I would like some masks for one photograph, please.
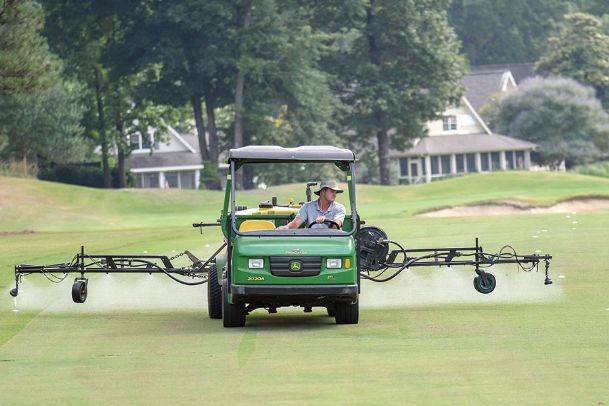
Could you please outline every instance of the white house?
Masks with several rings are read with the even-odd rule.
[[[399,179],[409,183],[430,182],[434,179],[466,173],[518,169],[529,169],[531,165],[530,154],[537,146],[533,143],[493,133],[482,118],[480,112],[481,107],[499,94],[507,92],[517,87],[516,80],[509,69],[494,66],[485,68],[481,67],[474,68],[464,79],[465,94],[462,98],[460,105],[451,107],[444,111],[440,119],[426,123],[428,136],[415,141],[414,146],[407,151],[393,151],[392,156],[399,164]]]
[[[130,157],[126,161],[126,166],[136,179],[136,188],[165,188],[198,189],[200,181],[200,170],[204,168],[199,150],[198,138],[194,135],[181,135],[169,126],[170,138],[166,141],[155,140],[154,130],[145,136],[138,133],[131,136],[130,142],[134,149]],[[151,141],[154,147],[151,152]]]

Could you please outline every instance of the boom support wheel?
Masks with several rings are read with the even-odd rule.
[[[87,279],[75,279],[72,289],[72,298],[75,303],[85,303],[87,296]]]
[[[345,302],[335,302],[335,316],[336,324],[358,324],[359,314],[359,302],[358,299],[355,303]]]
[[[207,289],[208,296],[207,297],[208,310],[209,318],[214,319],[222,319],[222,290],[221,286],[217,281],[217,269],[216,264],[213,264],[208,272]]]
[[[223,327],[242,327],[245,325],[246,313],[244,304],[233,304],[229,303],[228,298],[228,283],[225,278],[222,285],[222,311]]]
[[[482,272],[481,271],[480,275],[476,276],[473,281],[474,287],[478,292],[485,294],[491,293],[495,289],[496,285],[496,280],[493,274]]]

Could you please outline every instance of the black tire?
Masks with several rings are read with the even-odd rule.
[[[335,317],[336,314],[335,307],[332,305],[326,307],[328,316],[333,317]]]
[[[474,287],[477,291],[483,294],[489,294],[495,289],[496,285],[496,281],[495,276],[489,273],[485,273],[486,279],[485,283],[483,276],[476,276],[473,281]]]
[[[222,315],[223,323],[224,327],[243,327],[245,324],[246,315],[245,308],[245,304],[232,304],[228,302],[228,287],[227,282],[228,281],[224,280],[222,286]]]
[[[345,302],[335,302],[335,316],[336,324],[358,324],[359,314],[359,303],[357,300],[355,303]]]
[[[85,281],[81,280],[76,280],[73,285],[72,290],[72,298],[75,303],[84,303],[87,297],[87,284]]]
[[[208,312],[209,318],[214,319],[222,319],[222,290],[221,286],[217,281],[217,269],[216,264],[213,264],[210,269],[208,274],[207,291],[208,295],[207,298]]]

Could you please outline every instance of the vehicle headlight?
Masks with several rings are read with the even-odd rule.
[[[264,259],[260,258],[252,258],[248,259],[248,267],[251,269],[260,269],[264,268]]]
[[[326,263],[326,268],[341,268],[342,264],[342,262],[340,258],[327,258]]]

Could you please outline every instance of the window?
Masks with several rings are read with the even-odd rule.
[[[475,154],[473,153],[470,153],[466,154],[466,171],[469,172],[475,172],[477,171]]]
[[[400,177],[407,177],[408,175],[408,165],[409,161],[408,158],[402,158],[399,160],[400,168]]]
[[[436,175],[440,174],[439,160],[439,156],[431,156],[431,173],[432,175]]]
[[[164,187],[167,188],[179,188],[178,177],[179,172],[166,172],[164,173],[165,181]]]
[[[457,173],[462,173],[466,172],[465,167],[466,169],[465,156],[464,154],[459,154],[457,155],[456,156],[456,160],[457,168],[456,166]]]
[[[196,189],[195,182],[195,172],[193,171],[181,171],[183,172],[179,172],[180,176],[180,185],[181,189]]]
[[[142,174],[140,187],[147,188],[158,188],[159,186],[159,174],[157,173],[145,173],[147,174]]]
[[[525,167],[525,158],[524,151],[516,151],[516,168],[520,169],[524,169]]]
[[[148,135],[144,136],[141,136],[141,141],[142,139],[141,145],[141,149],[150,149],[151,144],[150,141],[150,136]]]
[[[446,115],[448,116],[443,116],[443,131],[452,131],[457,130],[457,117],[454,115]]]
[[[153,136],[149,135],[143,136],[139,133],[129,135],[129,142],[133,149],[135,150],[150,149],[151,143],[150,141],[153,140],[154,142],[154,148],[156,151],[159,147],[159,141]]]
[[[500,164],[500,153],[498,152],[495,152],[491,153],[491,170],[499,170],[501,169]]]
[[[443,155],[440,157],[441,161],[441,173],[444,174],[451,174],[451,156],[449,155]]]
[[[135,149],[140,149],[140,137],[139,133],[137,134],[131,134],[129,137],[129,141],[131,146]]]
[[[490,167],[489,162],[489,153],[482,153],[480,154],[481,160],[481,171],[489,171]]]

